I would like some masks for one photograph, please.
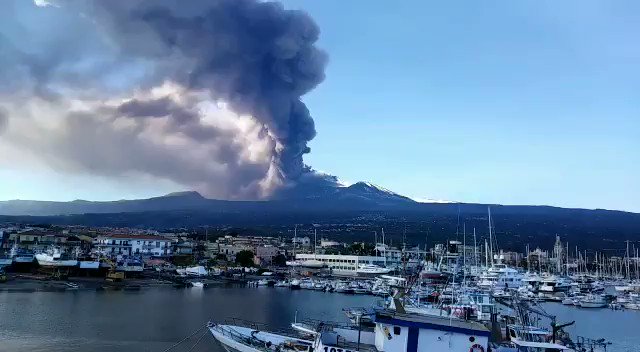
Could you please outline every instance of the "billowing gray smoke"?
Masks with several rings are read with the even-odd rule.
[[[137,3],[110,1],[96,1],[112,22],[110,27],[122,48],[128,52],[158,60],[177,54],[180,59],[173,68],[173,79],[192,88],[208,90],[213,97],[228,102],[234,111],[252,116],[262,122],[281,145],[276,152],[279,168],[287,179],[297,179],[304,170],[302,155],[309,152],[307,144],[316,134],[314,122],[300,97],[323,81],[327,55],[314,46],[319,34],[319,28],[306,13],[298,11],[285,11],[280,3],[251,0],[226,0],[186,2],[161,2],[149,0]]]
[[[229,198],[255,198],[271,196],[280,189],[293,187],[300,180],[325,179],[314,174],[303,162],[303,155],[309,152],[308,142],[316,136],[314,122],[301,97],[323,81],[327,55],[315,46],[319,33],[318,27],[305,12],[286,10],[279,3],[254,0],[194,0],[186,1],[154,0],[41,2],[36,6],[17,1],[8,4],[18,16],[0,15],[8,34],[0,38],[0,47],[7,61],[0,73],[11,74],[13,83],[0,83],[0,92],[13,91],[0,99],[10,113],[9,126],[18,122],[9,141],[31,150],[55,167],[111,176],[134,172],[167,179],[212,195]],[[36,104],[47,104],[47,114],[60,115],[53,123],[42,123],[42,107],[34,108]],[[27,44],[21,43],[21,36],[32,36]],[[221,116],[234,120],[231,124],[222,122]],[[54,31],[36,27],[48,24]],[[42,16],[39,23],[33,22],[33,16]],[[15,104],[16,99],[26,99],[20,104]]]

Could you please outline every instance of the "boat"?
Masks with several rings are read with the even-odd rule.
[[[66,285],[67,290],[77,290],[79,287],[79,285],[75,283],[71,282],[65,282],[65,287]]]
[[[364,276],[371,276],[384,275],[389,274],[392,270],[393,269],[386,268],[371,264],[360,264],[356,270],[357,275]]]
[[[215,339],[222,344],[227,351],[252,352],[280,351],[285,352],[308,352],[312,351],[327,352],[353,352],[358,351],[367,352],[436,351],[463,352],[488,351],[489,330],[483,325],[477,322],[421,315],[388,310],[376,311],[372,318],[373,328],[328,322],[321,322],[315,329],[311,328],[315,333],[312,340],[302,339],[282,333],[272,333],[253,325],[249,327],[240,325],[220,324],[213,322],[208,322],[208,328]]]
[[[253,328],[238,325],[218,324],[210,321],[207,325],[210,332],[216,340],[222,344],[225,349],[230,352],[266,352],[270,351],[293,352],[312,352],[313,341],[298,338],[286,335],[257,330]]]
[[[276,282],[274,285],[274,287],[290,287],[290,283],[289,282],[285,280],[283,280]]]
[[[582,308],[603,308],[608,306],[608,303],[604,297],[605,296],[595,294],[586,295],[583,299],[579,300],[579,306]]]
[[[13,263],[13,259],[10,255],[6,254],[1,257],[0,258],[0,268],[7,267],[5,266],[9,266]]]
[[[297,290],[301,288],[301,285],[300,280],[294,279],[292,280],[291,281],[289,287],[293,290]]]
[[[47,267],[73,267],[78,265],[78,260],[74,259],[66,258],[62,253],[58,247],[53,247],[41,253],[36,254],[35,258],[40,266]]]
[[[299,322],[295,322],[291,324],[292,329],[293,329],[304,336],[308,336],[312,337],[316,335],[318,333],[317,332],[313,326],[307,323]]]
[[[504,345],[496,347],[493,351],[498,352],[534,352],[553,351],[558,352],[570,349],[566,346],[549,340],[551,334],[549,331],[532,326],[514,325],[508,325],[506,331],[509,342]]]
[[[541,282],[541,286],[539,287],[539,291],[548,293],[563,292],[568,291],[571,287],[571,282],[563,277],[553,275],[543,278]]]
[[[201,266],[195,266],[193,267],[187,267],[183,269],[176,269],[176,271],[179,275],[184,276],[207,276],[208,272],[205,267]]]
[[[206,286],[203,282],[199,281],[192,281],[191,283],[191,287],[196,288],[204,288]]]
[[[566,297],[568,298],[563,299],[561,303],[564,305],[574,305],[574,299],[570,297]]]
[[[23,264],[32,263],[34,260],[34,256],[33,252],[25,249],[19,248],[14,244],[15,245],[11,248],[9,256],[12,258],[13,263],[19,264]]]
[[[508,267],[506,264],[496,263],[484,273],[479,278],[478,286],[486,288],[493,288],[506,289],[510,288],[517,289],[522,285],[522,279],[523,277],[518,270]]]
[[[133,256],[122,256],[117,259],[116,264],[116,271],[133,272],[142,272],[144,269],[144,264],[141,258]]]

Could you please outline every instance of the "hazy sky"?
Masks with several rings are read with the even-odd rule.
[[[318,132],[304,161],[315,168],[351,182],[366,180],[410,197],[461,201],[512,204],[545,204],[570,207],[621,209],[640,212],[640,3],[636,1],[445,1],[387,1],[293,0],[284,2],[287,8],[302,8],[313,17],[321,29],[319,45],[330,55],[325,81],[305,97]],[[0,159],[0,199],[45,199],[50,200],[138,198],[157,195],[185,188],[168,181],[130,175],[107,177],[59,170],[26,157]]]

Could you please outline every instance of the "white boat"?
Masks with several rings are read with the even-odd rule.
[[[294,280],[291,280],[289,287],[292,289],[296,290],[301,288],[301,284],[300,280],[296,279],[292,279]]]
[[[393,269],[386,268],[371,264],[360,264],[356,270],[356,273],[361,276],[370,276],[385,275],[391,272],[392,270]]]
[[[205,286],[205,284],[203,282],[199,281],[192,281],[191,284],[193,288],[204,288]]]
[[[65,282],[65,286],[67,287],[67,290],[75,290],[79,288],[79,285],[72,282]]]
[[[505,264],[499,264],[494,264],[494,265],[481,275],[478,286],[488,288],[509,288],[518,289],[522,284],[523,275],[517,270],[509,267]]]
[[[307,323],[299,322],[295,322],[291,324],[292,328],[303,335],[312,337],[317,335],[318,333],[315,329],[314,327]]]
[[[215,339],[220,342],[227,351],[232,352],[266,352],[270,351],[293,352],[308,352],[312,351],[313,341],[305,340],[290,336],[261,331],[246,327],[235,325],[217,324],[210,322],[207,327]]]
[[[67,259],[63,258],[62,254],[59,248],[53,247],[44,252],[36,254],[35,258],[40,266],[47,267],[73,267],[78,265],[78,261],[75,259]]]
[[[19,248],[14,243],[14,245],[11,249],[9,255],[13,262],[18,264],[23,263],[32,263],[34,260],[34,255],[32,252]]]
[[[571,287],[571,281],[562,277],[553,275],[544,278],[541,282],[541,286],[539,287],[539,291],[544,292],[551,293],[560,292],[564,292],[568,291]]]
[[[477,322],[397,312],[386,310],[376,312],[372,320],[375,327],[371,330],[365,330],[350,326],[342,326],[331,323],[322,324],[312,341],[281,334],[277,334],[237,325],[218,324],[210,322],[208,327],[214,338],[222,344],[227,351],[242,352],[266,352],[271,351],[294,352],[316,351],[321,352],[353,352],[357,351],[368,352],[441,351],[455,352],[488,351],[489,330],[483,325]]]
[[[608,306],[608,303],[602,295],[599,295],[592,294],[585,296],[583,299],[579,300],[579,306],[583,308],[603,308]]]
[[[205,267],[201,266],[196,266],[192,267],[188,267],[184,269],[184,271],[185,275],[192,276],[207,276],[208,272]]]
[[[283,280],[276,282],[274,285],[274,287],[289,287],[290,285],[290,283],[289,282],[285,280]]]
[[[570,297],[566,297],[568,298],[563,299],[561,303],[564,305],[574,305],[574,299]]]

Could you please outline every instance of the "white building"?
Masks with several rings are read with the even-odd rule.
[[[368,256],[346,255],[311,254],[296,254],[296,260],[302,262],[309,260],[315,260],[320,261],[327,267],[331,269],[333,273],[340,275],[357,275],[357,270],[360,265],[367,264],[373,264],[381,267],[385,267],[385,257]]]
[[[96,252],[102,255],[140,255],[163,256],[172,255],[172,240],[159,236],[145,235],[113,234],[111,235],[104,235],[98,236],[94,243],[94,247]]]

